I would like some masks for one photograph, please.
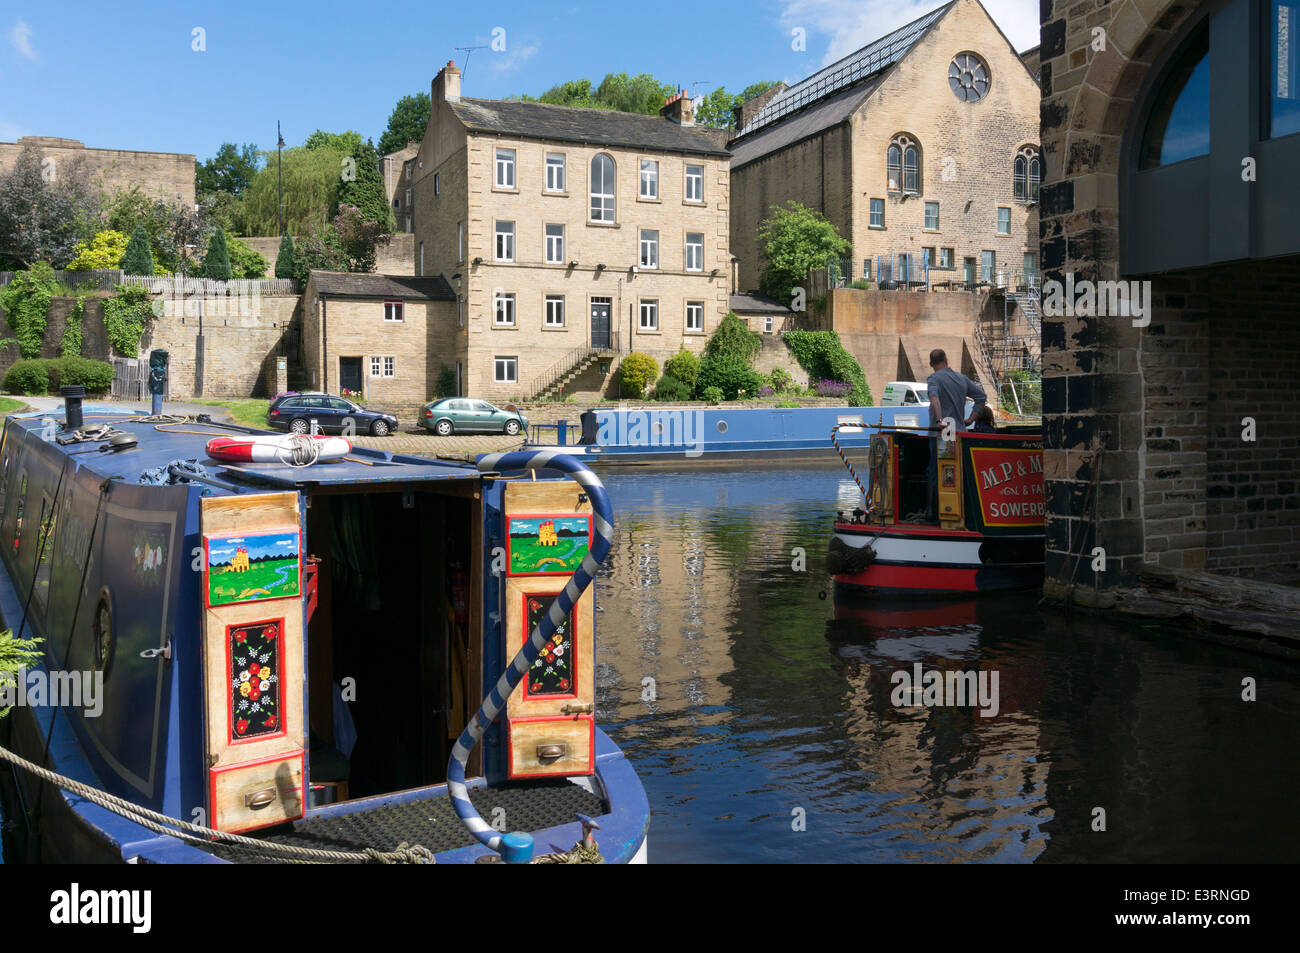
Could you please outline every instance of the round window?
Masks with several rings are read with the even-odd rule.
[[[115,638],[110,597],[105,588],[100,593],[92,620],[93,662],[95,670],[107,676],[115,650]]]
[[[728,429],[728,423],[724,420],[720,420],[715,424],[716,428],[719,433],[726,433]]]
[[[948,75],[950,87],[958,99],[967,102],[975,102],[981,100],[986,94],[990,85],[989,73],[983,61],[973,53],[963,53],[957,55],[950,64]]]

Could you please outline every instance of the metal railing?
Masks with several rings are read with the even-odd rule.
[[[540,399],[581,365],[603,356],[617,353],[619,349],[618,334],[611,330],[609,347],[596,346],[589,343],[580,346],[570,351],[541,375],[534,379],[532,389],[528,400],[533,401]]]

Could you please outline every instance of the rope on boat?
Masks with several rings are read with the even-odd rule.
[[[547,468],[561,471],[584,488],[592,505],[594,536],[593,545],[562,591],[557,595],[527,641],[500,677],[455,743],[448,763],[447,782],[452,806],[467,828],[479,842],[511,861],[527,862],[532,854],[532,837],[517,832],[503,836],[484,821],[469,799],[466,784],[466,765],[469,757],[545,645],[569,615],[610,551],[613,538],[612,509],[605,488],[597,475],[572,456],[552,449],[537,452],[515,451],[485,455],[477,463],[479,471],[533,470]]]
[[[316,463],[320,455],[320,441],[305,435],[291,435],[277,446],[276,454],[279,461],[292,467],[305,467]]]
[[[46,781],[128,819],[151,831],[208,848],[214,840],[270,856],[278,856],[291,862],[341,862],[362,861],[386,864],[421,863],[436,863],[433,853],[425,847],[402,843],[394,850],[386,851],[370,848],[359,851],[322,850],[270,842],[214,829],[169,817],[40,766],[0,746],[0,757]]]

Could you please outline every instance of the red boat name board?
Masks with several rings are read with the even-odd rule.
[[[969,452],[975,472],[977,492],[984,524],[991,526],[1043,526],[1045,514],[1045,497],[1041,449],[1007,449],[987,447],[972,447]]]

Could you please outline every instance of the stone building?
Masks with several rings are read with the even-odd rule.
[[[337,394],[346,390],[402,416],[432,397],[439,373],[456,345],[456,296],[442,276],[410,277],[358,273],[311,271],[302,299],[301,360],[306,387]],[[403,427],[413,420],[401,419]]]
[[[1300,394],[1292,383],[1300,369],[1300,308],[1294,291],[1300,268],[1300,189],[1293,171],[1300,162],[1300,113],[1293,32],[1300,8],[1290,2],[1125,0],[1098,7],[1046,0],[1042,3],[1043,149],[1042,225],[1045,464],[1048,482],[1048,595],[1053,598],[1197,617],[1295,638],[1300,606],[1300,438],[1296,432]],[[1049,308],[1054,282],[1066,289],[1059,306]]]
[[[380,164],[388,200],[393,212],[396,232],[412,232],[412,199],[409,184],[403,180],[408,161],[414,158],[419,149],[419,143],[408,142],[406,146],[395,152],[381,157]]]
[[[848,276],[888,282],[924,281],[927,262],[930,283],[994,284],[1037,269],[1037,231],[1035,213],[1041,168],[1038,129],[1039,89],[1031,72],[977,0],[954,0],[787,88],[780,87],[739,110],[739,129],[730,143],[733,206],[730,225],[731,247],[740,260],[740,290],[757,289],[763,265],[757,230],[772,208],[793,200],[824,214],[851,244]]]
[[[138,186],[146,195],[159,197],[171,203],[192,208],[195,203],[195,156],[191,154],[166,153],[108,149],[88,148],[79,140],[42,136],[21,137],[16,143],[0,142],[0,173],[12,168],[21,149],[28,144],[35,145],[43,159],[52,160],[55,176],[60,164],[80,159],[93,180],[101,184],[105,192],[110,193]]]
[[[455,291],[457,311],[450,345],[435,356],[454,368],[463,393],[490,399],[530,399],[567,378],[570,389],[601,393],[614,382],[619,356],[637,350],[662,361],[684,348],[699,350],[727,311],[731,261],[728,238],[728,154],[714,139],[694,126],[691,99],[679,94],[656,116],[461,97],[459,69],[449,63],[432,82],[432,113],[417,156],[406,163],[402,188],[412,190],[416,274],[445,276]]]

